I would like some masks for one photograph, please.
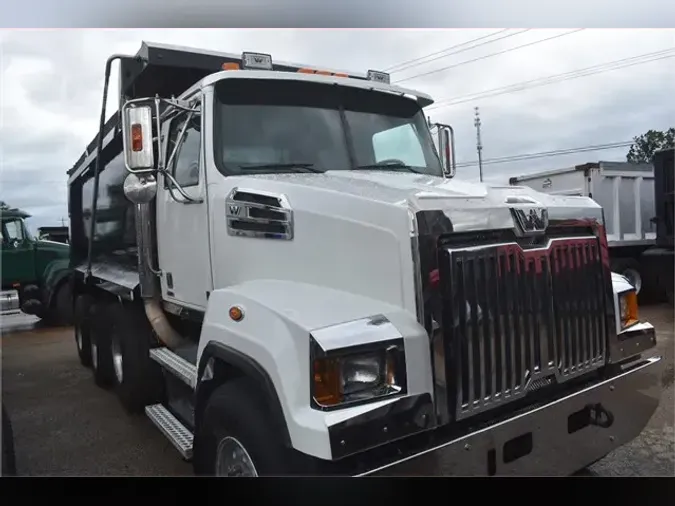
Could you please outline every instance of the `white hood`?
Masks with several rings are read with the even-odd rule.
[[[463,207],[508,207],[507,197],[524,197],[531,201],[546,207],[599,207],[593,200],[586,197],[564,196],[557,196],[539,192],[527,187],[490,185],[460,180],[455,178],[449,179],[412,173],[391,171],[330,171],[320,174],[268,174],[248,177],[336,192],[395,205],[409,205],[421,209],[437,209]]]

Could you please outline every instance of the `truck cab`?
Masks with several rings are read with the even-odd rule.
[[[68,282],[69,278],[69,250],[67,245],[50,241],[35,239],[27,228],[25,220],[31,216],[24,211],[4,205],[0,210],[2,230],[1,229],[2,287],[3,313],[8,313],[21,311],[44,318],[53,323],[71,323],[71,295]]]
[[[439,124],[439,149],[435,147],[423,109],[434,101],[427,94],[391,85],[387,73],[352,73],[277,62],[270,55],[255,53],[237,55],[144,43],[137,56],[114,55],[106,64],[106,81],[114,59],[121,63],[120,112],[106,122],[103,107],[99,134],[70,171],[71,261],[74,271],[75,335],[82,364],[91,367],[97,385],[116,390],[126,410],[145,413],[201,475],[252,476],[275,474],[568,474],[586,466],[637,435],[658,405],[660,357],[649,355],[656,341],[653,326],[639,319],[634,287],[610,271],[602,210],[592,199],[545,195],[527,188],[490,186],[454,179],[453,129]]]

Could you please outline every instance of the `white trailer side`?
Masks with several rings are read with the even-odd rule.
[[[538,172],[510,178],[510,184],[516,186],[527,186],[536,190],[552,194],[588,196],[603,207],[607,237],[614,271],[624,273],[635,286],[641,289],[643,280],[642,269],[639,258],[645,250],[655,245],[656,235],[654,189],[654,172],[652,164],[634,164],[626,162],[613,162],[601,161],[567,168]]]

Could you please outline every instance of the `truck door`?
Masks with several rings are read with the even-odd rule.
[[[194,309],[206,309],[207,292],[211,290],[210,260],[208,232],[209,228],[206,198],[206,185],[204,173],[201,115],[193,116],[186,126],[187,113],[182,113],[163,126],[166,150],[167,169],[190,197],[201,202],[189,202],[173,187],[167,178],[160,176],[157,198],[157,235],[159,268],[163,273],[161,280],[163,298]],[[171,160],[169,158],[177,143],[179,147]],[[186,125],[185,132],[181,139],[180,133]]]
[[[25,227],[24,221],[18,217],[13,219],[3,220],[2,225],[2,287],[9,287],[17,283],[23,285],[36,281],[35,270],[35,255],[33,242]]]

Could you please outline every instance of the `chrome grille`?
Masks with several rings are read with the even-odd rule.
[[[455,406],[455,418],[461,419],[519,398],[529,392],[546,388],[550,384],[563,382],[602,366],[605,361],[606,334],[605,307],[605,285],[599,244],[596,237],[550,239],[546,247],[536,246],[524,249],[516,243],[494,244],[464,248],[446,248],[446,262],[441,262],[440,271],[445,310],[444,321],[446,344],[445,376],[449,381],[448,406]]]

